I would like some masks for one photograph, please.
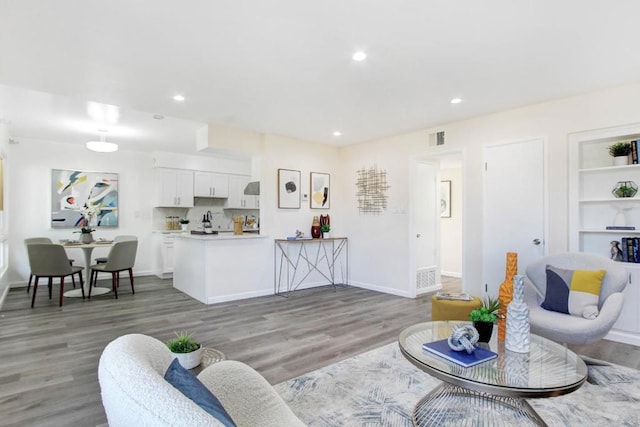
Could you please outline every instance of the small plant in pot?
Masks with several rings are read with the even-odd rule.
[[[631,152],[632,148],[631,144],[628,142],[618,142],[608,147],[609,153],[614,159],[614,165],[624,165],[628,164],[628,157]]]
[[[168,341],[167,345],[169,349],[182,366],[186,369],[192,369],[200,365],[202,358],[202,352],[203,348],[200,343],[192,339],[192,335],[185,332],[176,332],[176,337]]]
[[[188,225],[190,222],[190,220],[186,218],[180,218],[179,221],[182,230],[186,230],[188,229]]]
[[[497,319],[497,312],[500,306],[500,303],[498,299],[487,296],[483,301],[483,306],[477,309],[472,310],[469,317],[479,334],[479,342],[489,342],[491,338],[494,324]]]

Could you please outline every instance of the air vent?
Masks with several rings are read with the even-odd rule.
[[[432,289],[436,286],[436,266],[426,267],[417,269],[416,278],[416,285],[417,293],[419,294]]]
[[[445,133],[444,131],[440,131],[435,133],[429,134],[429,146],[439,146],[444,145],[445,141]]]

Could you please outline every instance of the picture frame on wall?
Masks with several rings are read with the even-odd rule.
[[[330,209],[330,174],[326,173],[310,172],[310,209]]]
[[[441,211],[441,218],[451,218],[451,183],[450,179],[445,181],[441,181],[441,205],[440,203]]]
[[[105,227],[118,227],[119,219],[119,204],[118,200],[119,188],[118,173],[81,171],[75,170],[52,169],[51,192],[51,228]],[[90,223],[87,223],[87,218],[90,218]]]
[[[282,169],[278,169],[278,208],[285,209],[299,209],[301,206],[300,199],[301,201],[301,172],[298,170]]]

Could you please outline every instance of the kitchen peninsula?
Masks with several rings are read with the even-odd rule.
[[[272,288],[270,280],[269,263],[264,261],[270,259],[271,241],[264,236],[257,233],[246,233],[239,235],[228,233],[205,235],[195,235],[185,233],[176,235],[174,250],[175,262],[172,286],[203,303],[210,304],[265,295],[272,293]]]

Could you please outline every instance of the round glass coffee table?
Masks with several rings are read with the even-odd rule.
[[[447,338],[453,326],[470,322],[437,321],[416,324],[402,331],[399,337],[399,345],[402,353],[412,364],[444,382],[418,402],[414,411],[414,425],[421,426],[469,425],[547,425],[524,399],[556,396],[572,392],[580,387],[587,378],[587,366],[580,357],[564,346],[539,336],[531,335],[530,353],[517,353],[506,350],[503,342],[498,343],[495,332],[487,347],[498,354],[498,358],[470,367],[464,367],[422,349],[422,344]]]

